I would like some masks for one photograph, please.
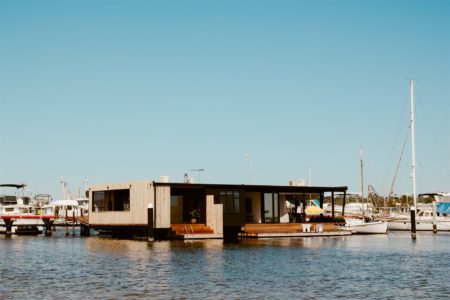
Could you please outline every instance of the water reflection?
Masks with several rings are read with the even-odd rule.
[[[400,233],[376,236],[357,236],[325,238],[299,238],[244,240],[233,243],[227,243],[220,240],[194,241],[170,241],[148,243],[144,241],[120,240],[96,237],[84,238],[71,238],[57,233],[51,237],[13,237],[9,239],[0,236],[0,270],[2,277],[0,288],[1,298],[31,298],[29,291],[33,291],[32,298],[160,298],[393,298],[446,298],[450,292],[446,283],[450,242],[450,234],[419,234],[416,243],[411,242],[409,233]]]

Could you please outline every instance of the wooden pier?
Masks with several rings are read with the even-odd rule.
[[[89,218],[86,216],[77,217],[73,216],[59,219],[55,216],[43,215],[0,215],[0,220],[3,220],[3,224],[0,224],[0,227],[5,227],[6,229],[4,233],[8,236],[13,234],[12,227],[17,227],[15,233],[16,234],[40,234],[41,232],[37,227],[43,227],[45,236],[52,236],[52,228],[61,227],[66,228],[66,236],[70,235],[69,228],[71,228],[72,236],[75,236],[75,228],[80,226],[80,235],[85,236],[89,236],[90,231],[89,226]]]
[[[45,227],[45,236],[51,235],[51,228],[53,225],[55,218],[54,216],[36,215],[0,215],[0,219],[5,223],[0,225],[6,227],[5,235],[12,235],[12,226],[21,227],[25,227],[25,228],[42,226]],[[17,224],[17,219],[23,221],[19,224]]]

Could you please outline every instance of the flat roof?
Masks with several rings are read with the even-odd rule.
[[[19,189],[19,188],[23,188],[27,185],[23,184],[0,184],[0,187],[13,187]]]
[[[346,192],[348,188],[347,186],[328,187],[320,186],[292,186],[288,185],[284,186],[280,185],[256,185],[234,184],[213,184],[191,183],[178,183],[152,182],[156,186],[168,186],[176,188],[195,189],[240,189],[242,190],[259,192],[264,191],[282,192],[301,193],[313,193],[336,192]]]

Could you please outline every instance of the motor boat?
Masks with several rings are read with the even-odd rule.
[[[50,203],[42,207],[43,215],[50,216],[55,216],[55,220],[54,224],[70,223],[74,221],[74,218],[81,216],[82,214],[78,200],[65,199],[67,200],[57,200]]]
[[[14,226],[12,226],[11,231],[14,234],[38,234],[42,232],[42,227],[43,223],[40,219],[26,218],[27,217],[36,215],[35,208],[30,202],[30,197],[25,195],[25,184],[0,184],[0,187],[5,188],[16,188],[21,193],[11,194],[0,194],[0,233],[6,233],[5,221],[3,217],[8,218],[14,218]]]

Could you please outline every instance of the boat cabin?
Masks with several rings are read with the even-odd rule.
[[[26,205],[30,204],[30,197],[25,195],[25,189],[26,185],[24,184],[0,184],[0,187],[2,190],[2,192],[0,192],[0,206],[15,205],[17,204],[22,205]],[[14,188],[17,190],[16,193],[6,193],[3,191],[4,188]]]

